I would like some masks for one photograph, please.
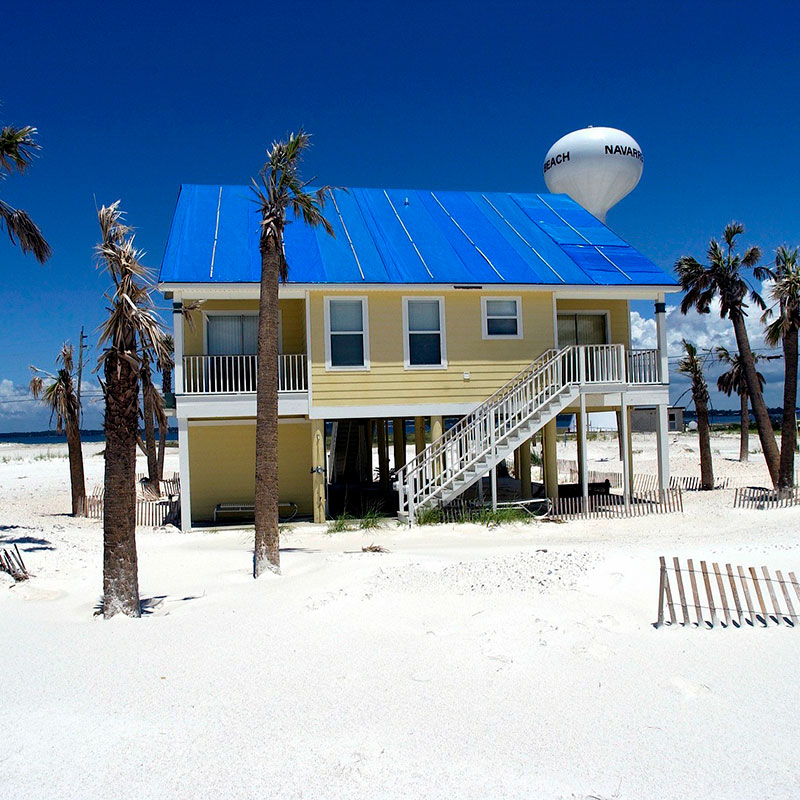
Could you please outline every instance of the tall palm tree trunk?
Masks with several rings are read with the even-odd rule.
[[[739,353],[741,358],[750,401],[767,467],[774,487],[777,488],[779,484],[779,476],[780,458],[771,422],[764,402],[760,384],[758,379],[753,355],[747,334],[744,318],[740,311],[732,310],[730,316],[733,325]]]
[[[749,399],[747,393],[740,395],[740,451],[739,462],[749,462]]]
[[[710,443],[710,430],[707,405],[705,397],[700,397],[695,394],[695,404],[697,416],[701,473],[701,488],[704,490],[713,490],[714,484],[713,464]]]
[[[68,450],[70,474],[72,509],[73,516],[87,516],[84,468],[80,432],[78,419],[68,418],[65,423]]]
[[[136,468],[136,440],[138,429],[138,378],[132,366],[112,353],[105,361],[106,403],[104,427],[106,439],[105,457],[103,615],[108,618],[120,613],[136,617],[140,616],[140,605],[138,587],[138,568],[135,535]]]
[[[168,424],[166,424],[166,416],[159,424],[159,435],[158,456],[157,460],[158,478],[159,482],[163,481],[166,441],[168,430]],[[166,399],[172,392],[172,371],[166,364],[162,371],[162,397]]]
[[[257,356],[257,413],[255,467],[255,525],[254,578],[267,570],[280,573],[278,498],[278,384],[277,358],[278,293],[280,266],[280,256],[275,239],[269,238],[262,245],[262,274],[260,290]]]
[[[796,446],[797,433],[796,428],[796,413],[798,370],[798,329],[792,325],[792,329],[785,334],[782,341],[785,367],[780,458],[780,470],[779,485],[781,489],[790,488],[794,485],[794,457]]]
[[[148,476],[149,488],[156,496],[160,495],[157,448],[155,434],[155,419],[154,394],[151,384],[151,377],[148,359],[144,356],[141,370],[142,388],[142,400],[145,438],[145,450],[148,466]]]

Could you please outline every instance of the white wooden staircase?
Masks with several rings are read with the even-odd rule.
[[[395,487],[399,495],[399,518],[412,524],[421,509],[451,501],[488,474],[498,464],[574,401],[582,390],[602,391],[629,382],[658,383],[655,350],[626,353],[624,345],[586,345],[547,351],[410,461],[396,473]]]

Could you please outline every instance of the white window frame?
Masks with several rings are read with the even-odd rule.
[[[367,296],[338,295],[324,297],[324,324],[325,346],[325,371],[370,371],[369,341],[369,324],[368,301]],[[341,366],[334,366],[331,362],[331,340],[330,317],[330,301],[360,301],[362,307],[363,345],[364,361],[363,365]]]
[[[208,350],[208,316],[258,316],[259,312],[250,310],[225,310],[211,310],[202,312],[203,333],[203,345],[204,351],[203,355],[209,355]],[[279,353],[282,352],[282,327],[279,319]]]
[[[560,349],[563,345],[557,340],[558,328],[558,322],[557,318],[559,314],[566,315],[602,315],[605,319],[605,331],[606,345],[614,344],[611,340],[610,321],[610,310],[587,310],[561,309],[556,312],[555,328],[556,340],[556,349]]]
[[[510,340],[523,338],[522,321],[522,301],[521,296],[481,296],[482,339],[487,340]],[[517,334],[489,334],[488,329],[488,322],[487,305],[488,301],[513,301],[516,305],[516,312]],[[509,319],[512,317],[502,317],[504,319]],[[500,320],[501,317],[492,317]]]
[[[447,370],[445,307],[445,296],[417,295],[419,296],[402,296],[402,303],[403,340],[404,356],[404,370]],[[428,365],[411,365],[410,360],[410,346],[408,316],[408,302],[417,300],[438,301],[439,307],[440,343],[441,363]],[[422,333],[418,330],[413,333]]]

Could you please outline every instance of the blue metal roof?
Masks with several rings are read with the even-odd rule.
[[[289,283],[309,284],[499,284],[634,286],[674,286],[674,279],[638,252],[566,195],[483,192],[374,189],[336,189],[324,210],[335,231],[335,238],[292,219],[285,229],[285,248],[290,270]],[[244,283],[260,281],[259,212],[248,186],[182,185],[160,273],[160,283]]]

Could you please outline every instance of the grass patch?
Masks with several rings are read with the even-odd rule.
[[[443,515],[441,510],[437,505],[432,507],[425,507],[418,512],[416,516],[416,524],[421,525],[430,525],[441,524],[443,521]]]
[[[345,532],[355,530],[357,526],[357,520],[351,516],[345,513],[344,513],[327,522],[327,533],[330,534]]]
[[[361,518],[359,527],[363,530],[374,530],[382,527],[384,518],[382,510],[379,506],[370,506],[365,511]]]
[[[476,516],[475,521],[490,528],[496,527],[505,524],[531,523],[534,519],[534,517],[521,508],[499,508],[496,510],[489,508],[487,509],[481,509]]]

